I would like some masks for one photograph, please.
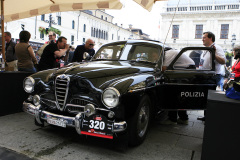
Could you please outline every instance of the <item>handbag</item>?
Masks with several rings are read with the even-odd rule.
[[[233,88],[235,87],[230,87],[232,88],[228,88],[225,93],[227,97],[233,99],[240,100],[240,92],[237,91]]]

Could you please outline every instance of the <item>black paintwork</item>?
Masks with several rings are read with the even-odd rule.
[[[70,77],[69,91],[67,99],[67,105],[74,98],[82,99],[93,104],[98,108],[108,109],[102,102],[102,94],[105,89],[109,87],[115,87],[120,93],[120,101],[118,106],[112,109],[115,113],[115,120],[126,120],[133,115],[143,95],[148,95],[150,98],[156,114],[160,109],[204,109],[206,106],[206,102],[207,90],[215,87],[215,82],[213,81],[214,67],[212,71],[182,70],[175,70],[172,63],[165,72],[161,72],[162,61],[164,54],[164,50],[161,50],[164,45],[157,42],[145,41],[139,40],[141,41],[126,41],[109,44],[113,45],[125,44],[124,48],[127,44],[136,45],[154,46],[159,48],[159,53],[160,57],[158,63],[153,63],[142,61],[132,61],[119,59],[107,60],[93,60],[83,63],[75,63],[60,69],[52,69],[35,73],[31,77],[35,79],[36,83],[34,91],[32,94],[39,94],[43,98],[55,101],[55,78],[59,75],[64,74]],[[204,92],[205,97],[183,98],[179,97],[179,93],[184,91]],[[51,109],[47,104],[42,104],[45,110],[50,110],[56,113],[61,113],[56,109]],[[206,49],[214,53],[213,49],[207,48],[199,47],[197,48],[188,48],[191,49]],[[60,114],[75,114],[65,111]],[[180,52],[175,60],[175,62],[180,55],[184,52]]]

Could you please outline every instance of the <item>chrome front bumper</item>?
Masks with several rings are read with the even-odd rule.
[[[39,124],[42,124],[44,119],[46,122],[48,117],[52,117],[57,119],[61,119],[66,122],[66,126],[71,127],[75,127],[76,131],[80,134],[81,134],[81,130],[80,128],[81,122],[83,118],[83,114],[85,113],[80,113],[75,116],[76,117],[71,117],[60,115],[55,114],[47,111],[40,110],[40,105],[38,106],[34,106],[33,104],[29,103],[23,102],[23,111],[32,115],[35,116],[36,120]],[[126,130],[127,126],[126,120],[121,122],[113,122],[113,131],[111,132],[116,133],[121,132]]]

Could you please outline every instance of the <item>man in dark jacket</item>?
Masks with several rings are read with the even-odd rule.
[[[64,56],[65,56],[67,49],[68,51],[69,45],[67,45],[67,38],[60,36],[62,37],[59,37],[56,43],[51,43],[48,45],[47,45],[43,51],[43,53],[39,62],[38,69],[39,71],[49,69],[56,68],[57,66],[56,61]]]
[[[73,57],[72,62],[82,62],[84,60],[83,56],[84,52],[87,52],[91,57],[95,54],[95,50],[93,48],[95,44],[93,40],[91,39],[87,39],[87,40],[85,44],[86,45],[78,45],[74,53]]]
[[[6,45],[5,49],[6,53],[5,51],[6,59],[6,71],[17,71],[17,58],[15,52],[15,47],[16,43],[12,41],[11,37],[11,33],[9,32],[4,32],[5,36],[4,34],[5,37]]]

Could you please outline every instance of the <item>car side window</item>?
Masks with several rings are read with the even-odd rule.
[[[187,50],[187,51],[182,53],[181,55],[176,61],[173,66],[174,69],[179,70],[212,70],[212,57],[211,52],[210,52],[206,50]],[[204,55],[206,57],[203,59]],[[205,63],[204,61],[205,59]]]
[[[126,49],[128,49],[128,53],[127,60],[142,61],[146,61],[156,63],[158,61],[160,53],[159,54],[159,49],[156,47],[152,46],[136,45],[131,45],[130,49],[129,46],[130,45],[126,46]]]

